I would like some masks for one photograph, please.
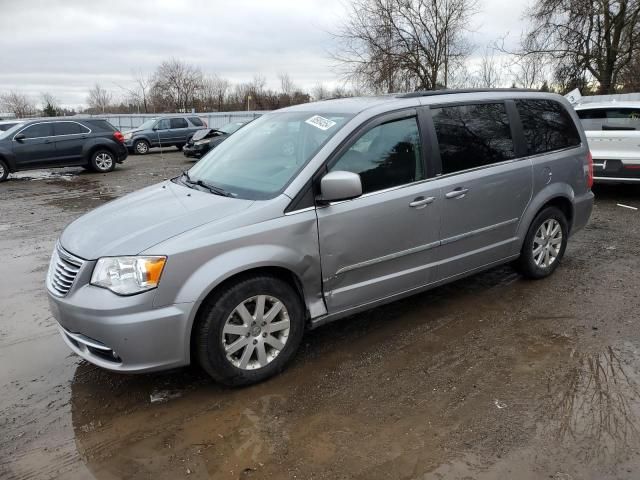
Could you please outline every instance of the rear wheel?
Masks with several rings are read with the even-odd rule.
[[[98,150],[92,154],[90,162],[91,168],[96,172],[102,173],[106,173],[111,171],[115,169],[115,157],[113,153],[108,150],[102,149]]]
[[[176,148],[179,150],[177,151],[182,151],[184,147],[184,144],[178,144],[180,145],[176,145]]]
[[[150,148],[150,147],[149,143],[145,140],[140,139],[142,140],[137,140],[135,141],[133,146],[134,150],[137,154],[144,155],[148,153]]]
[[[278,278],[267,276],[254,276],[238,282],[214,297],[203,306],[196,331],[195,343],[200,364],[216,381],[233,386],[249,385],[266,379],[280,372],[286,365],[298,349],[304,330],[304,310],[298,294],[289,284]]]
[[[568,236],[568,222],[563,212],[555,207],[548,207],[538,214],[530,226],[523,245],[520,257],[517,262],[518,269],[524,276],[534,279],[539,279],[549,276],[558,266],[565,252]]]
[[[2,160],[0,160],[0,182],[2,182],[6,180],[8,176],[9,172],[9,170],[7,164]]]

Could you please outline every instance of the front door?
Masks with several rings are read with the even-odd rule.
[[[52,126],[51,122],[43,122],[30,125],[18,132],[14,136],[12,147],[18,169],[33,168],[55,164],[56,160],[56,152]],[[21,134],[25,137],[20,139],[14,138]]]
[[[441,280],[488,265],[518,253],[517,228],[532,194],[532,166],[529,158],[517,159],[512,131],[504,102],[431,107],[432,116],[439,145],[442,175],[437,181],[443,192],[440,235],[441,245],[437,253],[440,264],[438,274]]]
[[[432,181],[425,180],[424,158],[418,121],[414,110],[400,119],[396,113],[391,121],[379,120],[353,142],[343,154],[329,164],[329,171],[348,171],[360,174],[364,195],[352,200],[339,202],[317,209],[324,294],[329,313],[345,310],[422,286],[434,280],[436,275],[433,263],[438,244],[440,208],[439,190]]]
[[[156,138],[154,139],[155,143],[155,146],[168,146],[172,145],[172,136],[170,128],[170,122],[168,118],[165,118],[158,121],[155,127]]]

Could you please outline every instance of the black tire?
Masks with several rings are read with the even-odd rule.
[[[178,144],[180,145],[175,145],[178,150],[178,151],[182,151],[184,147],[184,144]]]
[[[532,279],[542,279],[552,274],[558,266],[562,259],[567,246],[568,234],[568,222],[563,212],[559,209],[555,207],[547,207],[536,216],[530,226],[524,241],[520,257],[516,262],[516,267],[523,276]],[[542,246],[542,265],[538,264],[535,257],[541,254],[534,255],[534,249],[538,249],[542,245],[551,245],[553,248],[553,239],[547,240],[542,244],[536,240],[543,237],[536,237],[537,232],[546,221],[553,225],[554,220],[559,225],[562,237],[561,240],[555,239],[556,247],[559,242],[559,250],[554,260],[545,265],[544,256],[544,250],[547,246]],[[553,250],[550,250],[550,255],[553,256]]]
[[[9,172],[8,166],[5,161],[4,161],[0,159],[0,182],[3,182],[8,178]]]
[[[133,150],[136,154],[143,155],[149,153],[150,145],[146,140],[142,139],[138,140],[136,140],[133,145]]]
[[[198,361],[205,371],[215,380],[228,386],[242,386],[260,382],[282,371],[299,348],[303,336],[305,323],[304,309],[298,293],[287,282],[275,277],[261,275],[248,277],[226,288],[206,301],[199,313],[197,325],[194,329],[194,344]],[[262,338],[271,337],[270,333],[257,331],[243,335],[222,334],[225,325],[238,306],[259,295],[264,295],[280,300],[288,314],[289,330],[284,345],[277,355],[264,366],[253,369],[242,369],[226,356],[224,341],[232,343],[247,336],[246,345],[232,355],[244,355],[245,349],[250,349],[249,357],[258,363],[258,347],[263,344],[272,354],[275,350]],[[250,302],[247,309],[251,310]]]
[[[116,156],[110,150],[104,149],[99,149],[92,153],[90,160],[90,166],[93,171],[99,173],[105,173],[110,172],[114,170],[116,165]]]

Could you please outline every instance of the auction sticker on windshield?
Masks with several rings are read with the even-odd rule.
[[[315,115],[304,122],[322,130],[327,130],[337,124],[333,121],[318,115]]]

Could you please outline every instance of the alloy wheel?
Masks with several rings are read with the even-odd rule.
[[[289,314],[283,302],[273,296],[265,295],[258,295],[245,300],[236,307],[226,320],[222,333],[222,343],[227,360],[236,367],[243,370],[253,370],[264,367],[273,361],[283,350],[289,337],[290,321]]]
[[[145,154],[148,152],[149,148],[146,142],[138,142],[136,145],[136,149],[137,153],[141,154]]]
[[[113,158],[107,153],[103,152],[96,155],[95,163],[97,168],[102,171],[106,171],[110,169],[113,165]]]
[[[538,267],[547,268],[553,264],[559,256],[562,244],[563,237],[562,228],[559,222],[556,219],[552,218],[544,221],[537,230],[533,240],[533,256],[534,262]]]

